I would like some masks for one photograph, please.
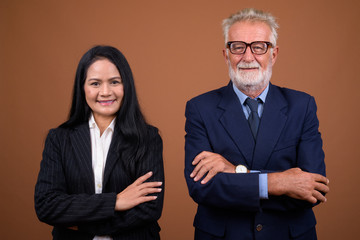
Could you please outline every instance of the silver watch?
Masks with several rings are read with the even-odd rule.
[[[242,165],[237,165],[235,169],[235,172],[238,173],[247,173],[248,170],[246,166]]]

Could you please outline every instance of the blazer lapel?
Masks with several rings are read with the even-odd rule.
[[[259,170],[264,169],[276,144],[285,125],[287,118],[287,102],[277,87],[270,84],[268,95],[264,106],[264,110],[261,119],[258,132],[257,140],[254,153],[253,163],[251,169]]]
[[[87,182],[89,186],[88,186],[91,192],[93,193],[95,192],[94,185],[94,177],[92,167],[92,159],[91,150],[90,133],[88,123],[85,123],[75,128],[70,137],[72,143],[73,149],[77,158],[80,162],[81,166],[81,170],[83,175],[88,180]]]
[[[113,134],[113,135],[109,149],[107,156],[106,165],[105,165],[103,182],[103,186],[106,186],[107,181],[108,182],[110,174],[114,167],[115,163],[119,160],[120,156],[120,151],[118,147],[119,146],[119,142],[121,142],[121,138],[118,132],[118,131],[115,130]]]
[[[251,166],[252,159],[255,142],[254,140],[246,118],[243,112],[241,104],[234,91],[232,87],[232,83],[230,82],[223,92],[223,97],[218,106],[222,112],[219,119],[221,123],[236,145],[244,157],[246,162],[248,166]]]

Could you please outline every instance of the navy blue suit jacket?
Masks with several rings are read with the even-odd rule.
[[[156,128],[149,126],[149,132],[150,144],[148,152],[142,161],[137,162],[123,159],[123,154],[126,150],[127,142],[115,130],[107,157],[104,173],[102,194],[95,194],[94,180],[92,164],[90,134],[88,122],[71,129],[59,128],[50,130],[46,140],[39,174],[35,190],[35,209],[40,220],[54,226],[53,233],[53,239],[76,240],[82,239],[92,240],[95,235],[111,235],[114,240],[119,239],[143,240],[148,239],[159,239],[160,228],[157,222],[161,215],[163,203],[163,191],[158,194],[157,200],[144,203],[126,211],[118,212],[114,210],[117,193],[122,191],[139,177],[152,170],[154,175],[148,181],[164,181],[164,173],[162,157],[162,141]],[[76,231],[67,227],[76,226],[80,229]]]
[[[265,200],[259,199],[259,180],[258,173],[241,174],[219,173],[209,182],[203,185],[199,182],[194,182],[190,175],[194,167],[191,163],[196,155],[203,151],[208,151],[220,154],[234,165],[242,164],[253,170],[259,170],[263,172],[270,172],[281,171],[296,167],[300,168],[304,171],[325,175],[324,154],[322,148],[322,141],[318,128],[319,124],[316,114],[316,106],[314,98],[307,94],[297,91],[270,85],[259,127],[256,144],[245,116],[231,83],[227,86],[201,95],[192,99],[187,103],[186,110],[185,176],[190,195],[199,206],[193,223],[196,229],[195,239],[299,239],[310,231],[315,232],[316,221],[312,209],[313,205],[305,201],[298,200],[283,196],[278,197],[272,196]]]

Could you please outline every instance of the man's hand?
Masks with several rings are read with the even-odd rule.
[[[328,200],[321,194],[329,192],[329,188],[327,185],[329,184],[329,180],[325,177],[319,174],[305,172],[298,168],[293,168],[283,172],[275,173],[268,173],[268,189],[269,195],[286,195],[293,198],[307,201],[314,204],[318,201],[322,202],[326,202]]]
[[[201,184],[205,184],[218,173],[221,172],[231,173],[235,173],[235,166],[225,159],[225,158],[218,154],[210,152],[204,151],[203,151],[195,157],[192,163],[192,165],[196,165],[196,166],[193,171],[190,175],[191,178],[194,178],[194,181],[198,181],[200,179],[207,173],[206,177],[201,181]]]
[[[162,182],[144,182],[152,176],[152,172],[149,172],[144,175],[140,177],[125,189],[117,195],[115,207],[115,211],[124,211],[132,208],[142,203],[154,200],[158,197],[156,196],[148,196],[148,194],[161,192],[162,189],[160,187],[162,184]]]

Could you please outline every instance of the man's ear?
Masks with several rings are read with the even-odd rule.
[[[224,59],[227,65],[229,64],[229,59],[227,49],[223,49],[223,53]]]
[[[276,46],[273,48],[272,57],[272,65],[274,65],[277,59],[278,54],[279,50],[279,48],[280,47]]]

